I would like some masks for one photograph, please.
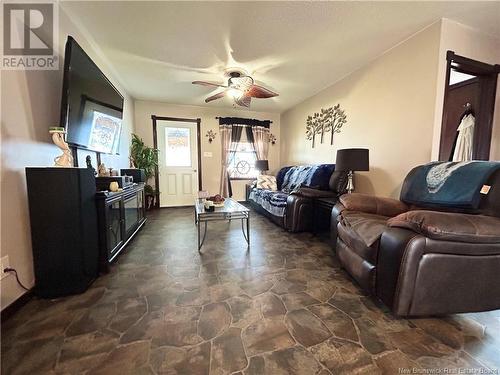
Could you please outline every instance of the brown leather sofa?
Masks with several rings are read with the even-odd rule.
[[[347,194],[342,196],[332,212],[332,235],[336,245],[336,253],[342,265],[359,284],[362,288],[379,298],[398,316],[426,316],[456,313],[486,311],[500,308],[500,171],[496,170],[489,178],[487,185],[492,187],[487,195],[481,195],[479,206],[475,209],[453,208],[420,208],[398,200],[359,194]]]
[[[292,232],[312,231],[314,219],[314,199],[323,198],[337,198],[346,192],[347,180],[347,173],[344,171],[333,171],[327,180],[328,184],[328,189],[320,189],[303,186],[289,193],[281,191],[280,173],[286,173],[287,170],[294,167],[286,167],[281,169],[277,176],[278,184],[278,191],[271,194],[281,195],[281,199],[285,199],[286,203],[282,215],[277,215],[267,209],[260,203],[250,197],[251,192],[255,189],[255,182],[247,187],[247,200],[250,204],[252,208],[286,230]]]

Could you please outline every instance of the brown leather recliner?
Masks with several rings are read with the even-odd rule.
[[[500,171],[496,170],[490,177],[487,183],[491,188],[487,195],[482,195],[479,207],[475,210],[460,208],[421,208],[409,205],[402,201],[359,194],[347,194],[342,196],[332,212],[332,235],[336,244],[336,253],[342,265],[363,288],[380,299],[398,316],[422,316],[493,310],[500,308]]]

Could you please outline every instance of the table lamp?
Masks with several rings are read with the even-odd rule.
[[[347,189],[348,193],[352,193],[354,190],[354,183],[353,179],[354,171],[369,171],[369,150],[361,148],[352,148],[348,149],[342,149],[337,151],[335,171],[348,171],[348,180]]]
[[[257,160],[255,163],[255,169],[261,172],[261,173],[265,171],[269,170],[269,165],[268,160]]]

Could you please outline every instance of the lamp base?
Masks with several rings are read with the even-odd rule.
[[[353,175],[354,177],[354,172],[349,170],[348,175],[347,191],[350,195],[354,190],[354,180]]]

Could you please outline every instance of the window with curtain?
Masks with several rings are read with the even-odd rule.
[[[219,117],[219,127],[221,143],[221,165],[220,188],[220,194],[225,197],[232,197],[231,179],[254,179],[259,174],[255,169],[255,164],[256,160],[266,160],[267,156],[270,127],[271,121],[230,117]]]
[[[230,160],[228,167],[229,177],[232,179],[253,179],[258,176],[258,172],[255,168],[255,161],[257,160],[257,156],[253,146],[249,141],[245,131],[243,131],[240,140],[230,152],[231,153]]]

